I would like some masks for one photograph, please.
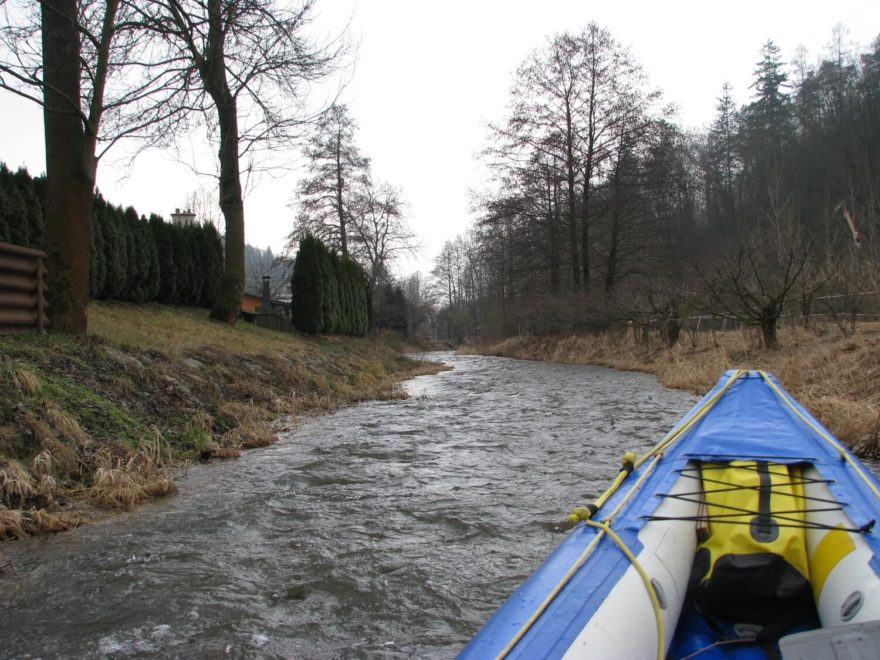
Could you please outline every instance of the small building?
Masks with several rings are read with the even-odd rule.
[[[242,295],[241,302],[241,310],[244,312],[255,313],[260,310],[262,299],[261,295],[254,293],[245,291]]]
[[[174,213],[171,214],[172,223],[178,225],[191,225],[195,224],[195,213],[188,209],[182,211],[178,208],[176,208]]]

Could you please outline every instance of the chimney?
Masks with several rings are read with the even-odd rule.
[[[262,293],[260,312],[270,312],[272,308],[270,294],[270,276],[263,276]]]

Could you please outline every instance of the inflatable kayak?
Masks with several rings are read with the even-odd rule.
[[[650,451],[638,458],[628,453],[613,484],[595,503],[576,509],[569,520],[576,525],[538,569],[509,597],[462,651],[460,658],[776,658],[835,658],[834,648],[844,644],[850,658],[880,658],[880,537],[874,523],[880,516],[880,481],[766,372],[737,370],[726,372],[715,387]]]

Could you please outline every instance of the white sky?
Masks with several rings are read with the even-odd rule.
[[[336,33],[350,21],[351,36],[359,45],[356,65],[343,95],[360,127],[357,138],[361,151],[372,159],[374,176],[400,187],[409,205],[409,220],[424,246],[420,256],[399,266],[401,273],[429,269],[444,242],[465,231],[470,223],[469,190],[481,188],[482,172],[474,157],[487,138],[486,123],[503,120],[513,72],[532,50],[558,31],[577,31],[592,20],[608,28],[645,68],[652,85],[663,91],[665,101],[678,104],[681,124],[692,129],[710,123],[722,83],[731,82],[738,105],[749,101],[749,88],[762,43],[771,38],[781,49],[785,62],[793,60],[798,46],[806,46],[810,63],[824,54],[835,24],[846,26],[851,42],[864,51],[880,32],[880,1],[836,0],[819,3],[812,0],[743,0],[723,4],[710,0],[695,1],[495,0],[322,0],[317,4],[322,28]],[[112,152],[99,166],[98,187],[112,203],[134,206],[140,214],[159,213],[166,217],[200,186],[214,187],[212,178],[198,179],[189,168],[174,162],[167,154],[146,153],[129,168],[123,151]],[[289,207],[298,174],[293,170],[273,180],[264,179],[245,197],[247,242],[279,252],[294,216]],[[40,109],[0,90],[0,159],[12,168],[25,164],[34,176],[45,171]]]

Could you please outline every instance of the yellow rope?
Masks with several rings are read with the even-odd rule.
[[[529,618],[496,657],[496,660],[501,660],[506,657],[532,626],[543,613],[546,608],[558,594],[582,565],[592,552],[594,548],[602,538],[603,533],[599,532],[581,554],[578,558]]]
[[[857,473],[876,496],[880,498],[880,492],[872,481],[867,476],[864,472],[861,467],[843,447],[838,440],[835,439],[814,423],[799,410],[771,379],[765,371],[758,371],[765,382],[778,397],[806,424],[821,438],[831,445],[840,455]]]
[[[607,523],[588,520],[585,524],[605,532],[629,560],[641,578],[649,597],[655,616],[657,636],[657,652],[656,656],[658,660],[663,660],[666,652],[665,646],[665,634],[662,611],[656,592],[649,576],[636,557],[617,534],[613,531]]]
[[[600,527],[600,531],[588,545],[568,570],[560,579],[547,596],[497,656],[495,660],[500,660],[506,657],[532,626],[580,568],[593,551],[606,532],[605,527]],[[632,494],[636,492],[660,460],[662,455],[658,455],[654,461],[646,468],[623,499],[606,519],[602,523],[606,527],[620,510]],[[614,481],[621,480],[627,476],[627,472],[622,471]],[[611,489],[610,487],[596,502],[608,500],[605,496]],[[582,518],[586,523],[589,519],[589,512],[585,509],[588,517]]]
[[[580,521],[590,519],[594,512],[601,508],[616,491],[633,470],[636,459],[636,455],[632,452],[626,452],[622,458],[622,468],[618,473],[612,483],[597,500],[588,507],[578,506],[566,517],[566,522],[570,524],[575,524]]]
[[[705,415],[737,379],[747,372],[736,369],[721,388],[708,400],[683,424],[671,432],[650,451],[637,460],[633,460],[634,455],[627,453],[623,460],[624,468],[618,474],[610,486],[596,501],[590,508],[578,507],[567,518],[567,522],[574,523],[580,521],[589,522],[593,513],[603,506],[617,490],[633,469],[637,469],[649,459],[654,456],[654,461],[641,475],[611,513],[600,523],[591,524],[600,530],[594,538],[528,619],[496,657],[496,660],[501,660],[506,657],[527,632],[584,563],[604,535],[611,531],[608,526],[630,498],[638,489],[662,457],[662,452]],[[661,645],[658,649],[658,658],[665,652]],[[624,553],[634,562],[634,558],[628,550]],[[653,590],[648,581],[650,594]],[[654,593],[652,601],[657,599]]]

